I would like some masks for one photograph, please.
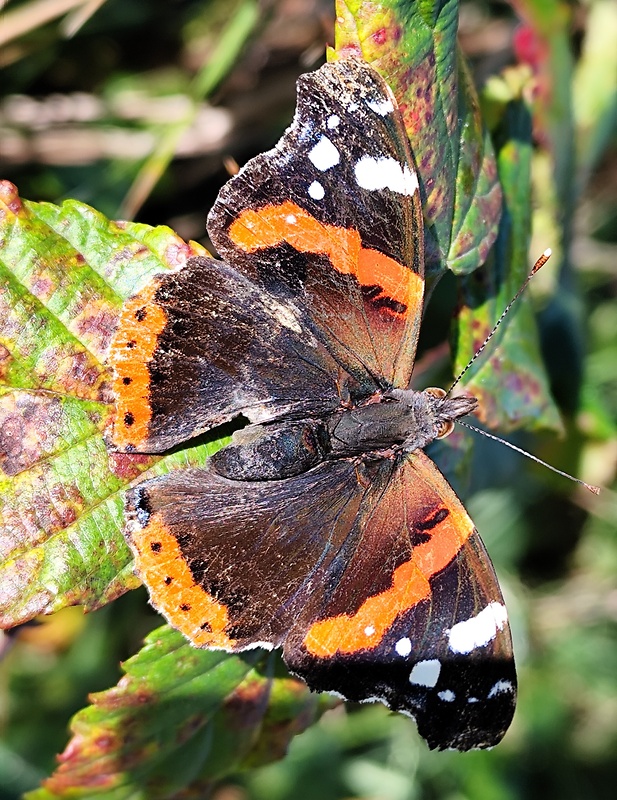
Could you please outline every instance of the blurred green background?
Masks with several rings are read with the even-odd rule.
[[[480,88],[517,60],[546,67],[564,103],[558,169],[576,179],[566,197],[559,194],[565,180],[552,169],[539,108],[534,183],[534,256],[561,237],[564,251],[532,290],[554,393],[564,415],[565,436],[518,436],[515,441],[551,463],[606,488],[598,498],[490,441],[476,441],[466,503],[497,567],[512,620],[520,684],[520,704],[511,731],[493,752],[430,754],[410,721],[379,706],[336,708],[294,741],[285,760],[225,780],[212,791],[217,800],[325,800],[352,797],[385,799],[615,798],[617,791],[617,498],[613,491],[617,458],[617,140],[615,133],[617,70],[614,55],[617,26],[614,0],[570,4],[529,0],[515,3],[471,2],[462,5],[459,37]],[[206,243],[205,215],[230,170],[274,143],[292,116],[297,75],[318,65],[333,36],[334,7],[324,0],[117,0],[57,3],[8,2],[0,11],[0,176],[16,183],[23,198],[57,202],[73,196],[111,216],[170,226],[182,236]],[[143,635],[161,621],[147,606],[145,591],[138,591],[87,617],[74,607],[0,639],[0,800],[17,798],[51,772],[68,739],[68,719],[87,702],[88,693],[113,686],[120,676],[119,662],[139,650]],[[456,301],[455,281],[449,276],[439,285],[425,322],[424,349],[436,347],[447,339],[449,316]],[[549,53],[538,47],[535,26],[556,32]]]

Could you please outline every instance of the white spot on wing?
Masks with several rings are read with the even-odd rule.
[[[275,645],[271,642],[261,641],[257,641],[249,644],[243,647],[242,650],[249,650],[261,648],[269,651],[274,649]],[[227,652],[232,652],[231,650]]]
[[[466,654],[479,647],[483,647],[495,638],[497,632],[503,628],[507,621],[507,612],[504,605],[493,601],[476,616],[455,624],[448,632],[450,650],[456,653]]]
[[[308,188],[308,193],[310,197],[316,200],[320,200],[324,198],[325,192],[323,185],[318,181],[313,181]]]
[[[326,136],[322,135],[318,141],[309,152],[308,156],[310,160],[318,170],[325,171],[336,165],[340,162],[340,154],[338,150],[332,142]]]
[[[453,702],[456,697],[455,693],[450,690],[446,690],[439,692],[437,696],[443,701],[448,702]]]
[[[363,156],[356,164],[354,168],[356,180],[359,186],[370,191],[382,190],[386,188],[403,195],[412,196],[418,188],[418,181],[416,173],[411,171],[407,164],[402,165],[392,157],[381,157]]]
[[[473,704],[479,702],[479,699],[475,697],[470,697],[467,699],[467,703],[469,704]]]
[[[441,669],[441,664],[439,660],[435,659],[421,661],[414,665],[409,678],[410,683],[417,685],[433,688],[437,683]]]
[[[283,326],[299,334],[303,332],[301,327],[292,309],[282,303],[278,302],[274,298],[270,298],[269,303],[270,309],[275,319]]]
[[[500,680],[495,683],[491,689],[488,694],[488,698],[490,699],[502,693],[514,693],[514,686],[510,681],[506,680]]]
[[[375,629],[374,626],[370,625],[364,629],[365,636],[371,636],[375,633]]]
[[[286,218],[286,222],[291,225],[296,224],[297,222],[297,218],[294,214],[289,214]]]
[[[385,702],[384,698],[383,698],[376,696],[372,696],[362,699],[358,701],[363,704],[366,703],[383,703]]]
[[[340,119],[338,115],[334,114],[329,117],[327,121],[327,125],[328,129],[333,129],[337,128],[340,122]]]
[[[398,655],[405,657],[409,655],[412,649],[411,642],[408,637],[404,637],[397,641],[395,645],[395,650]]]
[[[394,111],[394,106],[390,100],[367,100],[366,105],[373,111],[379,115],[384,117],[390,114]]]

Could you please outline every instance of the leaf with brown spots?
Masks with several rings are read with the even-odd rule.
[[[203,250],[197,245],[184,243],[171,230],[130,223],[114,223],[84,204],[69,200],[61,206],[22,202],[13,185],[6,181],[0,182],[0,625],[7,628],[68,605],[81,604],[91,611],[138,584],[132,573],[130,554],[122,538],[124,489],[149,467],[156,473],[169,469],[171,464],[192,465],[203,463],[208,449],[195,448],[162,460],[142,456],[108,453],[103,436],[112,414],[109,370],[106,364],[107,350],[123,301],[156,273],[179,264]]]
[[[501,194],[490,136],[484,128],[474,87],[456,43],[459,0],[413,3],[396,1],[367,3],[362,0],[337,0],[335,51],[338,56],[357,55],[371,63],[389,83],[399,103],[421,178],[425,219],[428,223],[425,238],[428,278],[439,276],[446,266],[458,274],[467,274],[484,262],[495,239],[501,211]]]
[[[531,115],[523,99],[513,98],[503,109],[503,116],[497,134],[499,175],[504,192],[504,211],[493,256],[487,266],[462,280],[457,333],[458,344],[454,366],[457,373],[464,368],[470,358],[479,348],[506,306],[519,289],[528,274],[528,253],[531,228]],[[522,297],[504,320],[485,354],[476,361],[462,381],[468,390],[479,399],[479,417],[490,427],[506,431],[523,428],[530,430],[561,430],[561,418],[550,392],[548,380],[540,349],[537,327],[530,301],[527,295]]]
[[[192,648],[179,633],[165,627],[150,634],[142,651],[124,664],[126,674],[115,688],[91,696],[91,705],[77,714],[71,724],[73,736],[60,759],[60,766],[41,788],[27,795],[28,800],[51,800],[63,798],[91,798],[98,794],[119,799],[141,796],[154,800],[182,796],[186,793],[204,798],[216,779],[235,771],[266,763],[282,756],[293,738],[337,701],[310,692],[303,683],[276,671],[277,656],[256,650],[238,656]]]

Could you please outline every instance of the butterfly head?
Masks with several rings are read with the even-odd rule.
[[[436,387],[431,387],[419,392],[409,390],[393,389],[388,392],[388,397],[408,407],[407,413],[409,432],[403,444],[403,449],[408,452],[424,447],[431,441],[444,438],[452,432],[456,420],[471,413],[476,409],[478,402],[476,398],[467,396],[449,397],[443,389]]]
[[[444,438],[452,432],[456,420],[471,413],[477,408],[478,402],[477,398],[470,396],[449,397],[444,389],[437,387],[429,387],[422,392],[426,400],[438,432],[435,438],[440,439]]]

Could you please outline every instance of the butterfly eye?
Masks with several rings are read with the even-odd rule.
[[[436,438],[441,439],[446,437],[451,434],[454,429],[454,421],[450,420],[446,420],[441,422]]]
[[[454,423],[452,419],[447,419],[440,422],[436,439],[442,439],[449,435],[454,430]],[[439,387],[429,387],[423,391],[424,393],[439,400],[444,399],[447,395],[446,391]]]
[[[447,394],[445,390],[439,387],[428,387],[423,391],[427,394],[439,399],[445,398]]]

